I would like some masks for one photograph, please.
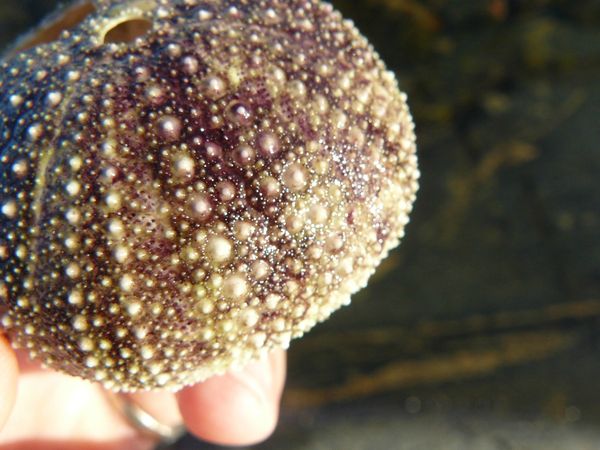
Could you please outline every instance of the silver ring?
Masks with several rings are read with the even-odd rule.
[[[162,444],[169,444],[174,442],[180,438],[185,432],[184,426],[173,426],[162,423],[155,417],[129,398],[122,394],[107,392],[107,396],[110,401],[126,421],[142,435],[157,440]]]

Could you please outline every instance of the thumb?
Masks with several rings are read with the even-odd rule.
[[[179,406],[187,427],[190,432],[205,440],[223,445],[247,445],[256,443],[267,438],[275,428],[285,376],[285,353],[281,350],[275,350],[270,355],[250,364],[242,371],[235,371],[222,376],[216,376],[204,382],[185,389],[178,394]]]

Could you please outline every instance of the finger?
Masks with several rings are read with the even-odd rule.
[[[256,362],[250,364],[244,370],[211,378],[207,381],[182,390],[178,395],[180,409],[188,430],[202,439],[223,445],[250,445],[266,439],[273,431],[277,422],[279,411],[279,405],[285,377],[285,351],[278,350]]]
[[[4,426],[13,408],[16,396],[18,372],[18,368],[15,355],[8,342],[4,337],[0,335],[0,430]]]
[[[129,394],[124,395],[130,398],[135,404],[139,406],[162,424],[172,427],[180,426],[183,422],[175,396],[172,393],[164,391],[151,391]]]

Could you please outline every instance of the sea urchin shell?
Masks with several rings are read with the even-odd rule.
[[[327,317],[364,285],[382,258],[399,242],[416,194],[418,173],[412,120],[395,78],[356,29],[329,5],[316,0],[92,0],[78,4],[91,9],[85,20],[53,41],[23,45],[4,58],[0,80],[0,221],[0,311],[3,325],[13,342],[52,368],[102,383],[109,389],[128,391],[166,387],[174,390],[246,362],[272,347],[284,346]],[[113,33],[127,23],[141,26],[128,38]]]

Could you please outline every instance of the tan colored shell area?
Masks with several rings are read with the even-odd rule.
[[[395,79],[363,37],[329,5],[315,0],[149,1],[96,1],[96,11],[76,28],[51,44],[41,45],[2,61],[0,80],[0,225],[0,314],[12,341],[52,368],[102,383],[109,389],[131,391],[165,387],[174,390],[245,363],[274,347],[284,347],[350,300],[350,296],[365,285],[378,264],[400,240],[416,195],[418,175],[413,122]],[[151,22],[151,31],[128,43],[104,43],[109,27],[134,18]]]

